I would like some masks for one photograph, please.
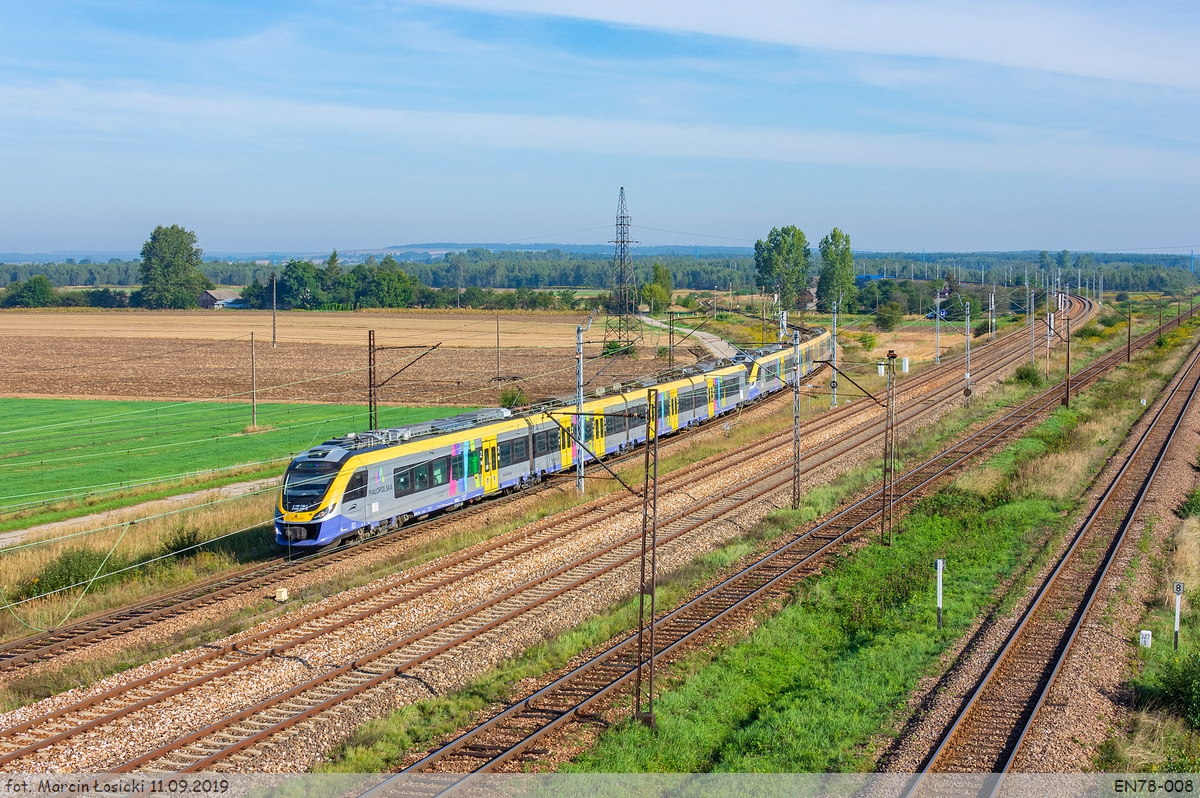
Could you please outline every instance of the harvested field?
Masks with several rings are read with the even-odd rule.
[[[0,311],[0,396],[26,397],[154,399],[248,399],[251,383],[250,330],[256,331],[257,384],[259,401],[366,402],[367,329],[375,329],[377,346],[443,346],[391,381],[381,393],[381,403],[410,405],[495,405],[504,386],[515,383],[532,399],[574,392],[574,328],[583,316],[522,313],[501,314],[500,382],[496,381],[495,315],[469,311],[460,313],[280,313],[280,347],[270,347],[270,313],[236,311],[65,313]],[[599,320],[587,338],[585,372],[595,387],[660,371],[666,364],[654,358],[659,330],[648,329],[643,340],[647,349],[639,359],[597,360],[603,335]],[[423,348],[381,350],[376,357],[380,382],[413,360]],[[690,361],[691,355],[678,350],[677,363]]]

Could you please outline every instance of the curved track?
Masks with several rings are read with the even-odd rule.
[[[1200,391],[1200,347],[1189,356],[1178,380],[1072,540],[1070,546],[1046,580],[986,672],[960,710],[925,767],[925,772],[1006,773],[1010,768],[1077,635],[1154,478],[1179,424]]]
[[[361,543],[295,559],[279,558],[232,573],[199,582],[182,589],[134,603],[120,609],[91,616],[61,627],[0,644],[0,674],[36,662],[43,662],[98,642],[111,639],[234,597],[258,591],[279,580],[321,569],[367,551],[385,548],[459,521],[465,514],[496,506],[528,493],[524,492],[506,497],[499,497],[424,521],[410,524]],[[1024,353],[1026,344],[1020,331],[986,344],[976,349],[976,379],[985,376],[985,372],[1005,367]],[[920,396],[939,381],[953,380],[963,355],[945,358],[942,365],[898,382],[899,397]],[[862,401],[845,403],[821,417],[829,425],[872,408]],[[1093,303],[1075,298],[1079,314],[1085,318],[1096,312]],[[664,442],[687,440],[689,432],[685,431],[665,438]],[[790,430],[768,438],[777,441],[790,440]],[[763,401],[771,402],[789,394],[785,389]],[[556,475],[550,484],[558,484],[571,476]],[[605,462],[611,466],[625,458],[611,458]]]
[[[67,741],[86,742],[87,733],[196,689],[251,671],[255,665],[282,656],[284,651],[453,585],[464,577],[484,572],[551,546],[621,514],[640,514],[641,499],[609,496],[520,531],[520,535],[504,535],[475,550],[408,573],[403,579],[261,630],[236,644],[210,650],[188,661],[0,732],[0,764],[13,763]],[[399,676],[415,676],[423,668],[436,668],[442,658],[502,634],[504,625],[550,603],[568,600],[570,592],[634,563],[639,556],[640,531],[569,560],[561,566],[312,679],[126,761],[119,770],[149,766],[155,769],[197,770],[233,760],[249,748]],[[663,520],[662,544],[667,544],[770,494],[790,482],[791,462],[781,460],[779,451],[790,448],[791,430],[668,474],[660,482],[660,495],[681,494],[689,499],[685,509]],[[805,457],[810,469],[873,439],[883,420],[877,418]],[[947,385],[931,388],[932,374],[920,383],[929,389],[916,394],[900,416],[908,421],[959,394],[960,382],[939,371]],[[722,475],[735,465],[754,463],[754,477],[695,501],[687,490],[701,479]],[[977,373],[997,370],[1024,356],[1024,343],[1013,353],[1002,347],[989,348],[996,356]]]

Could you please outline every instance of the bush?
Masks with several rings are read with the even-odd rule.
[[[503,389],[500,396],[500,405],[505,408],[510,408],[527,405],[529,404],[529,398],[525,392],[519,387],[515,386],[511,386]]]
[[[1100,325],[1109,328],[1116,326],[1124,322],[1124,318],[1118,314],[1108,313],[1101,316],[1098,320]]]
[[[878,329],[885,332],[891,331],[895,329],[902,323],[904,315],[904,311],[901,305],[895,302],[889,302],[880,306],[875,316],[875,323]]]
[[[865,351],[869,352],[875,348],[877,344],[877,340],[876,336],[870,333],[861,333],[858,337],[860,344]]]
[[[1194,648],[1184,653],[1180,653],[1168,660],[1158,677],[1159,685],[1167,702],[1179,712],[1187,724],[1193,728],[1200,728],[1200,650]]]
[[[1125,302],[1129,300],[1129,294],[1123,291],[1116,294],[1116,301],[1121,302]]]
[[[1200,516],[1200,489],[1191,492],[1177,510],[1177,515],[1181,518],[1187,518]]]
[[[1017,368],[1014,374],[1014,379],[1018,382],[1022,382],[1036,388],[1041,387],[1044,383],[1044,379],[1040,371],[1037,366],[1031,363],[1024,363]]]
[[[191,549],[203,542],[198,528],[181,524],[172,531],[168,535],[162,546],[162,554],[171,554]],[[193,549],[189,554],[195,554]]]
[[[1073,337],[1081,339],[1092,338],[1102,338],[1104,333],[1102,328],[1098,324],[1088,323],[1074,332]]]
[[[989,320],[984,320],[975,325],[973,332],[974,337],[979,337],[987,335],[990,333],[991,329]]]
[[[106,553],[86,547],[66,549],[53,560],[42,567],[25,589],[25,596],[41,596],[77,584],[83,583],[93,578],[104,561]],[[106,567],[107,572],[115,569],[120,566],[115,566],[110,559]]]

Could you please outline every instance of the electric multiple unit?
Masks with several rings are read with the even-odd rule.
[[[793,348],[777,348],[757,356],[739,355],[731,365],[699,364],[692,374],[584,400],[582,447],[573,437],[578,420],[574,404],[516,416],[503,409],[487,409],[401,428],[376,430],[329,440],[299,455],[289,464],[276,510],[276,541],[281,545],[313,549],[353,537],[363,537],[436,512],[511,490],[573,468],[581,457],[586,461],[624,451],[647,440],[648,388],[658,389],[656,413],[658,435],[666,435],[720,416],[791,384],[795,371]],[[810,374],[816,362],[830,358],[832,344],[828,332],[822,331],[800,345],[800,374]]]

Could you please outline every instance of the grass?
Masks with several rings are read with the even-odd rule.
[[[244,402],[137,402],[100,400],[0,399],[0,415],[6,420],[0,438],[0,531],[126,505],[191,489],[281,473],[291,455],[319,441],[364,426],[366,411],[363,406],[311,404],[259,404],[257,427],[250,427],[250,408]],[[445,408],[381,407],[381,423],[390,426],[430,419],[457,411]]]

